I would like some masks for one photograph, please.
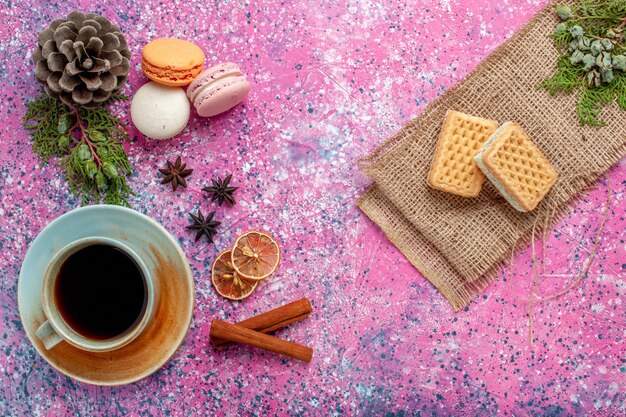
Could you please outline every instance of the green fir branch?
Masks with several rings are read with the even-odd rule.
[[[30,131],[33,143],[33,150],[45,163],[54,157],[58,158],[67,178],[70,190],[75,196],[80,197],[83,205],[101,202],[118,205],[129,206],[128,198],[134,193],[125,180],[133,173],[121,142],[128,139],[125,124],[105,107],[93,109],[72,109],[56,100],[43,94],[28,104],[28,109],[23,121],[24,126]],[[126,96],[117,93],[107,102],[126,100]]]
[[[589,88],[583,85],[580,92],[580,96],[576,106],[576,111],[583,125],[596,126],[603,126],[607,123],[599,118],[603,106],[611,102],[612,97],[607,87],[602,86],[597,88]]]
[[[580,81],[584,74],[582,67],[575,66],[571,64],[567,56],[561,56],[558,61],[556,73],[551,77],[546,79],[538,86],[547,90],[553,96],[561,92],[567,94],[572,93],[576,88],[580,86]]]
[[[561,55],[558,60],[556,72],[536,86],[548,91],[550,95],[565,94],[576,94],[577,99],[576,110],[582,125],[603,126],[607,123],[602,118],[602,111],[606,106],[616,103],[621,109],[626,110],[626,68],[612,59],[617,56],[623,60],[626,53],[626,46],[624,42],[624,34],[626,26],[626,0],[580,0],[572,6],[557,6],[556,11],[562,21],[551,36]],[[603,60],[603,54],[607,54],[610,58]]]
[[[595,36],[604,36],[607,29],[619,27],[623,23],[626,16],[626,2],[623,0],[581,0],[571,7],[573,13],[569,22],[573,25],[579,25],[584,27],[586,31]]]
[[[619,73],[615,80],[611,83],[615,85],[615,90],[616,100],[618,105],[622,110],[626,110],[626,73],[621,72],[623,73]]]
[[[565,50],[569,44],[572,40],[573,39],[569,31],[564,31],[566,32],[554,33],[550,35],[553,39],[555,44],[559,50]]]
[[[24,118],[24,126],[30,131],[33,142],[33,150],[45,163],[52,157],[57,157],[62,155],[58,140],[65,134],[59,132],[59,120],[68,113],[66,106],[52,98],[47,96],[42,96],[29,103],[27,112]]]

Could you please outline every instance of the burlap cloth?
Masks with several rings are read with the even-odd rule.
[[[576,111],[576,95],[550,96],[545,90],[536,88],[537,84],[554,73],[558,52],[548,36],[558,22],[554,10],[554,3],[550,3],[525,26],[481,63],[465,80],[456,85],[432,103],[398,133],[379,146],[370,156],[360,161],[361,168],[375,182],[357,202],[358,206],[376,223],[409,260],[445,297],[455,310],[462,308],[497,275],[498,268],[510,257],[514,248],[527,244],[536,221],[550,225],[567,209],[568,202],[577,194],[586,190],[605,171],[619,160],[626,150],[626,113],[614,105],[606,109],[601,117],[609,124],[603,128],[581,127]],[[427,177],[441,126],[448,108],[501,122],[516,121],[523,127],[552,163],[560,176],[558,182],[535,210],[529,213],[519,213],[504,200],[487,179],[479,196],[469,199],[435,190],[427,186]]]

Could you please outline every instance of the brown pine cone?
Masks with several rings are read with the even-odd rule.
[[[47,95],[60,100],[71,107],[95,108],[99,106],[124,84],[127,79],[130,68],[130,51],[125,38],[118,27],[111,24],[110,20],[95,14],[84,14],[74,11],[65,18],[53,21],[50,27],[39,33],[37,49],[33,53],[33,60],[36,65],[36,79],[43,84]]]

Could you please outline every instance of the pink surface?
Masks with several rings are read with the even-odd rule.
[[[3,2],[0,30],[0,126],[2,130],[0,178],[0,304],[1,308],[0,415],[93,416],[208,415],[516,415],[624,415],[626,408],[626,226],[624,196],[626,165],[623,160],[552,229],[545,248],[545,268],[539,279],[537,295],[549,295],[573,282],[587,259],[606,206],[607,184],[613,189],[610,211],[590,273],[573,291],[558,299],[533,305],[535,344],[530,345],[527,309],[534,281],[530,248],[523,249],[492,285],[465,310],[457,313],[353,204],[368,183],[355,162],[417,114],[437,96],[464,77],[487,54],[522,25],[545,3],[541,0],[337,1],[286,2],[112,1],[94,7],[90,1],[45,2],[26,0],[16,3]],[[77,207],[57,166],[40,164],[20,123],[27,100],[39,93],[30,57],[39,29],[75,8],[98,12],[119,23],[133,51],[129,94],[147,81],[140,71],[140,48],[155,37],[174,36],[196,41],[207,54],[207,66],[228,60],[240,64],[253,86],[245,103],[214,119],[192,118],[186,130],[174,140],[153,143],[131,130],[136,139],[127,146],[135,174],[129,183],[138,194],[131,200],[134,208],[160,221],[180,243],[188,256],[196,282],[196,308],[192,328],[177,355],[156,374],[131,386],[104,388],[81,384],[54,371],[35,351],[25,336],[17,309],[17,275],[28,246],[44,226],[60,214]],[[309,365],[240,346],[217,352],[207,346],[210,320],[214,317],[235,321],[304,296],[311,298],[316,312],[307,320],[281,331],[279,336],[314,347],[315,357]],[[239,304],[218,297],[211,287],[208,270],[216,254],[249,228],[269,230],[280,240],[285,255],[277,275],[261,284],[253,296]],[[217,208],[216,218],[224,223],[214,245],[193,242],[193,234],[185,229],[188,211],[215,209],[201,190],[214,177],[234,173],[238,205]],[[179,155],[194,169],[188,188],[175,192],[161,184],[157,168]]]

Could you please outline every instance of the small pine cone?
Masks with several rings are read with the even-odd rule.
[[[111,24],[110,20],[95,14],[84,14],[74,11],[65,18],[53,21],[50,27],[39,33],[37,49],[33,53],[33,60],[36,66],[35,74],[38,81],[42,83],[47,94],[72,107],[94,108],[99,106],[124,84],[127,79],[130,68],[130,51],[125,38],[118,27]]]

